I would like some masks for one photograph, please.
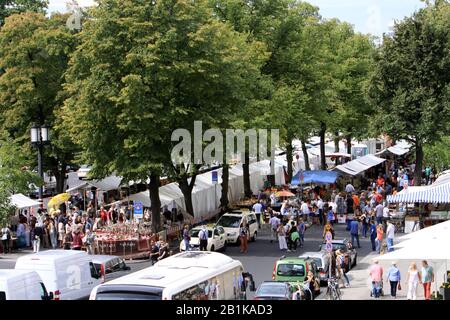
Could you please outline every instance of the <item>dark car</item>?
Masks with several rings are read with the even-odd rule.
[[[332,240],[332,248],[334,252],[339,249],[343,252],[345,259],[345,263],[347,267],[347,271],[351,269],[353,267],[357,265],[357,251],[353,248],[351,243],[352,242],[347,239],[339,240],[334,239],[336,240]],[[326,251],[326,242],[325,242],[319,246],[319,251]]]
[[[125,261],[121,258],[117,256],[109,255],[93,255],[92,260],[98,272],[102,274],[106,275],[120,271],[126,271],[130,270],[130,267],[126,265]],[[108,276],[105,277],[108,278]]]
[[[270,281],[264,281],[258,288],[255,294],[254,300],[291,300],[291,291],[292,293],[291,287],[288,283],[284,282]]]

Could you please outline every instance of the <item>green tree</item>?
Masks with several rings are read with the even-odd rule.
[[[450,136],[442,137],[441,141],[437,141],[432,145],[426,144],[424,147],[424,164],[433,167],[436,171],[435,173],[441,172],[448,169],[450,165]]]
[[[160,202],[158,192],[160,174],[165,173],[176,178],[185,197],[187,212],[193,215],[191,192],[195,182],[195,174],[198,167],[189,153],[185,165],[175,166],[170,156],[171,148],[177,143],[171,141],[172,130],[180,128],[193,132],[194,120],[202,120],[204,129],[222,125],[233,112],[242,106],[242,102],[251,92],[251,85],[259,73],[259,66],[265,57],[263,45],[254,43],[249,45],[243,36],[232,30],[228,25],[216,20],[204,1],[166,0],[156,2],[105,0],[90,12],[93,18],[86,23],[81,33],[81,45],[74,55],[67,76],[67,90],[70,97],[66,100],[64,119],[73,137],[82,147],[85,161],[93,166],[92,173],[98,178],[114,172],[129,180],[145,180],[150,177],[150,191],[154,228],[158,231]]]
[[[66,168],[72,161],[76,149],[68,138],[64,128],[58,126],[59,122],[58,114],[61,110],[64,75],[67,68],[68,56],[74,49],[76,44],[75,36],[65,26],[67,15],[55,15],[47,19],[43,14],[26,12],[8,17],[5,24],[0,30],[0,66],[3,71],[0,75],[0,129],[9,132],[11,138],[21,146],[23,150],[34,163],[36,151],[30,148],[29,130],[33,124],[47,124],[51,127],[50,136],[52,142],[50,147],[45,148],[44,169],[51,171],[57,180],[57,192],[63,192]]]
[[[450,4],[446,1],[436,1],[436,4],[430,4],[394,26],[394,35],[384,37],[383,45],[379,48],[375,63],[376,67],[371,82],[369,96],[378,110],[373,122],[374,128],[381,133],[386,133],[395,140],[404,139],[414,144],[416,163],[414,177],[415,184],[420,186],[425,145],[432,145],[450,132],[449,120],[450,116],[450,32]]]
[[[46,8],[48,7],[48,0],[0,0],[0,29],[4,24],[5,20],[8,16],[28,11],[40,13],[44,13]]]
[[[27,160],[19,146],[14,143],[5,133],[2,133],[0,140],[0,226],[8,223],[10,216],[14,213],[14,209],[9,200],[10,196],[17,193],[28,193],[32,190],[31,185],[39,186],[43,182],[37,174],[30,172],[27,168]]]

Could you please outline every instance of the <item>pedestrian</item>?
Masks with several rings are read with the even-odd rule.
[[[240,252],[243,253],[247,253],[248,249],[248,242],[249,232],[247,223],[245,221],[241,223],[239,231],[240,239]]]
[[[320,225],[324,225],[324,203],[321,197],[319,197],[317,201],[317,205]]]
[[[254,212],[256,215],[259,228],[260,230],[261,228],[261,215],[263,211],[262,199],[260,201],[254,204],[252,208]]]
[[[360,218],[361,219],[362,227],[362,238],[366,238],[367,237],[367,233],[369,225],[369,217],[364,213],[363,213]]]
[[[354,202],[352,197],[351,194],[347,194],[346,202],[347,214],[347,231],[350,231],[350,227],[351,223],[354,219]]]
[[[401,291],[401,287],[400,283],[401,279],[401,274],[396,264],[396,262],[392,262],[392,267],[388,270],[387,275],[387,279],[389,280],[390,284],[391,296],[395,298],[396,298],[397,289]]]
[[[375,227],[375,222],[372,220],[370,220],[369,231],[370,239],[371,241],[372,251],[376,251],[377,250],[376,246],[377,230],[376,225]]]
[[[59,220],[58,225],[58,247],[60,248],[64,247],[63,246],[65,235],[65,227],[64,223],[62,219],[57,219]]]
[[[307,220],[311,212],[310,213],[309,204],[310,200],[308,198],[307,200],[302,202],[301,209],[301,210],[303,217],[304,220]]]
[[[343,253],[339,248],[336,252],[336,264],[338,279],[342,281],[344,287],[349,287],[350,283],[348,277],[346,273],[347,267],[345,261],[345,257]],[[345,278],[345,284],[343,278]]]
[[[83,243],[83,241],[82,240],[84,235],[83,235],[81,231],[81,227],[78,225],[73,227],[75,229],[72,233],[72,244],[71,249],[74,250],[81,250]]]
[[[183,239],[185,246],[185,250],[188,251],[190,250],[190,238],[191,240],[189,233],[189,226],[187,224],[184,226],[183,233]]]
[[[356,242],[358,246],[358,248],[361,248],[359,240],[359,222],[356,218],[355,220],[351,221],[350,226],[351,239],[352,247],[355,247],[354,241],[356,238]]]
[[[376,250],[378,253],[379,254],[381,253],[381,249],[383,240],[383,237],[384,233],[382,224],[378,224],[376,228]]]
[[[298,227],[297,228],[299,234],[300,246],[301,247],[303,247],[305,241],[304,238],[306,227],[306,225],[302,218],[300,218]]]
[[[332,236],[332,239],[334,239],[334,231],[333,226],[329,223],[327,223],[324,228],[323,233],[323,238],[324,240],[327,232],[331,232]]]
[[[423,259],[422,264],[422,268],[421,272],[422,276],[422,281],[424,290],[424,294],[425,300],[430,300],[431,298],[431,283],[435,281],[434,276],[434,271],[432,267],[428,265],[427,261]]]
[[[394,247],[394,242],[395,226],[389,221],[387,222],[387,226],[386,235],[388,252],[394,251],[393,245]]]
[[[200,251],[207,251],[208,239],[208,232],[205,225],[203,225],[202,228],[199,233],[199,247]]]
[[[16,233],[17,241],[17,248],[20,249],[24,247],[26,243],[26,235],[25,226],[22,220],[19,220],[19,222]]]
[[[348,193],[354,193],[355,191],[355,189],[353,185],[349,182],[346,186],[345,188],[345,192]]]
[[[57,232],[54,220],[50,218],[47,226],[48,234],[50,238],[50,242],[53,250],[57,248]]]
[[[94,254],[94,249],[93,247],[95,239],[95,234],[88,228],[87,230],[86,228],[86,233],[83,239],[83,243],[85,244],[87,249],[87,253],[90,255]]]
[[[380,294],[381,294],[383,278],[383,268],[379,265],[378,260],[375,260],[373,265],[371,266],[370,271],[370,276],[372,288],[371,293],[373,297],[378,298],[379,298]]]
[[[410,300],[416,300],[417,298],[417,287],[420,282],[421,284],[421,275],[417,268],[416,262],[412,262],[409,268],[406,281],[407,281],[408,285],[407,299]]]
[[[163,259],[168,257],[169,255],[168,244],[163,240],[161,240],[160,245],[159,251],[159,255],[157,259],[159,261]]]
[[[273,243],[273,240],[277,239],[277,231],[280,224],[281,223],[279,218],[275,215],[273,214],[269,221],[269,223],[271,227],[271,238],[270,243]]]
[[[347,211],[346,202],[344,198],[344,194],[341,192],[336,198],[337,214],[341,217],[343,217],[346,213]]]
[[[327,223],[328,223],[332,225],[334,224],[335,217],[334,214],[333,209],[330,205],[327,215]]]
[[[160,247],[159,249],[159,243],[155,243],[155,242],[153,239],[151,242],[151,246],[150,257],[151,265],[154,265],[158,260]]]
[[[287,244],[286,241],[286,234],[285,229],[282,223],[278,227],[277,232],[279,244],[280,250],[288,250]]]
[[[292,251],[296,251],[298,243],[300,236],[294,221],[291,222],[291,227],[288,236],[288,241],[289,241],[288,245],[288,249]]]
[[[376,220],[377,224],[381,224],[382,222],[384,207],[382,203],[380,201],[375,208],[376,214]]]
[[[9,243],[11,239],[11,232],[10,227],[8,224],[1,229],[1,237],[3,249],[3,254],[5,254],[9,253],[10,248]]]

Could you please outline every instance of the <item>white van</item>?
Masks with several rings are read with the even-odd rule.
[[[158,262],[153,266],[103,284],[93,289],[90,298],[92,300],[235,300],[246,299],[247,288],[251,291],[256,291],[252,275],[244,272],[241,262],[220,253],[203,251],[188,251],[169,257]]]
[[[240,226],[243,221],[247,221],[249,227],[251,240],[256,241],[258,230],[258,223],[257,218],[255,213],[251,212],[232,212],[224,214],[217,222],[216,225],[224,228],[226,235],[228,243],[238,243],[239,239],[239,230]]]
[[[54,297],[52,293],[48,293],[44,284],[37,272],[33,271],[26,271],[10,269],[0,270],[0,300],[50,300]]]
[[[91,291],[95,286],[103,282],[103,277],[98,272],[94,265],[90,256],[85,251],[57,250],[50,250],[19,257],[14,268],[17,270],[35,270],[40,276],[47,289],[53,293],[55,300],[71,300],[88,298]]]

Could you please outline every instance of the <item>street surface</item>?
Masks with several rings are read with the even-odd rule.
[[[245,269],[253,275],[257,287],[264,281],[271,280],[273,268],[275,261],[283,255],[290,256],[298,256],[308,251],[317,251],[319,246],[322,242],[322,234],[323,230],[321,226],[314,225],[305,232],[305,243],[303,248],[298,248],[296,252],[283,252],[279,250],[278,241],[270,242],[270,235],[267,229],[261,229],[256,242],[249,242],[249,249],[247,254],[240,253],[239,246],[233,245],[228,245],[224,253],[235,259],[240,260],[243,264]],[[347,274],[350,280],[350,287],[341,289],[343,296],[343,300],[356,300],[375,299],[370,297],[368,277],[368,270],[373,258],[378,255],[371,251],[370,239],[360,238],[361,248],[357,249],[358,254],[357,265]],[[108,281],[142,269],[150,266],[150,262],[147,260],[126,261],[132,270],[117,272],[112,274],[108,274],[106,280]],[[0,269],[9,269],[14,268],[15,260],[22,254],[9,254],[7,255],[0,255]],[[402,274],[402,290],[397,292],[397,299],[406,299],[406,295],[407,287],[405,282],[408,263],[400,262],[398,265]],[[349,232],[345,230],[345,225],[335,225],[335,229],[336,239],[351,238]],[[380,299],[392,299],[389,295],[389,284],[385,278],[384,287],[385,296]],[[417,293],[418,299],[423,299],[423,289],[419,286]],[[322,286],[322,294],[316,299],[323,299],[326,288]],[[386,273],[389,266],[390,262],[382,264]],[[249,299],[253,299],[253,293],[248,295]],[[25,252],[32,253],[32,250],[24,251]],[[431,291],[435,290],[434,283]]]

